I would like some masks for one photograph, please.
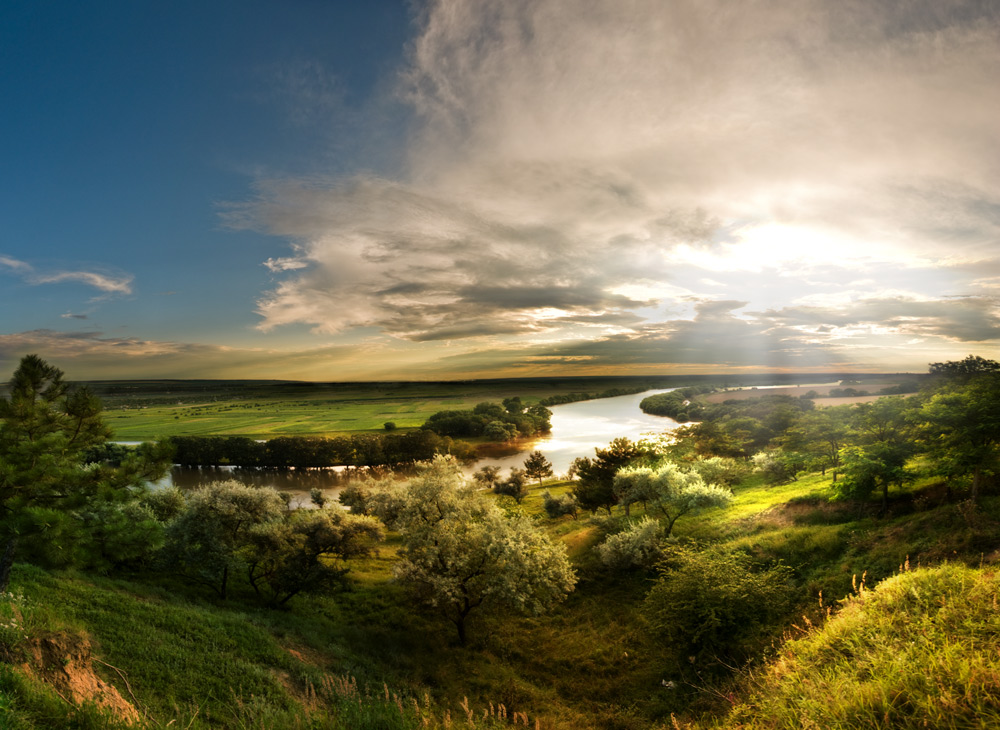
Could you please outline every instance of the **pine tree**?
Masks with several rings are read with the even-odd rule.
[[[4,545],[0,562],[0,592],[6,591],[18,546],[28,539],[52,554],[59,553],[62,563],[85,561],[88,544],[84,514],[102,506],[132,499],[147,481],[162,477],[167,463],[162,449],[145,445],[117,466],[84,463],[87,451],[104,444],[111,434],[101,417],[101,403],[87,388],[71,389],[64,380],[63,372],[35,355],[24,356],[9,383],[9,396],[0,400],[0,544]]]

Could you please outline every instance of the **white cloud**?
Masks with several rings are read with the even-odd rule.
[[[22,278],[27,284],[36,285],[74,281],[93,287],[109,294],[130,294],[132,290],[131,283],[134,278],[130,275],[116,275],[91,271],[38,271],[29,263],[6,256],[0,255],[0,265],[5,266]]]
[[[1000,23],[989,5],[957,0],[919,0],[907,3],[746,0],[635,0],[582,4],[548,0],[437,0],[429,4],[403,78],[403,91],[421,121],[410,143],[408,169],[395,178],[357,176],[350,180],[264,181],[258,199],[230,211],[230,223],[265,230],[292,241],[293,256],[270,259],[265,266],[285,277],[259,300],[262,330],[302,322],[325,334],[364,327],[414,341],[525,336],[563,337],[582,322],[603,323],[623,337],[646,337],[643,324],[677,326],[669,305],[725,296],[751,302],[747,311],[798,307],[804,296],[834,297],[832,290],[891,267],[895,282],[883,288],[917,293],[954,314],[944,297],[968,292],[973,277],[960,268],[993,256],[1000,231],[1000,88],[993,73],[1000,63]],[[962,337],[993,332],[984,309],[968,308]],[[929,327],[919,335],[947,337],[943,328]],[[895,318],[901,332],[915,327]],[[666,306],[651,312],[654,297]]]

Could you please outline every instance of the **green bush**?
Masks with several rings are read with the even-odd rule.
[[[757,565],[751,557],[741,552],[728,552],[717,547],[701,550],[693,546],[668,547],[660,578],[646,597],[644,611],[651,628],[672,648],[695,663],[719,661],[743,661],[754,655],[757,640],[770,635],[790,608],[792,597],[790,582],[792,570],[781,564],[766,567]]]

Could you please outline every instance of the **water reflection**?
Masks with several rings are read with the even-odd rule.
[[[552,406],[552,430],[546,437],[493,446],[483,452],[483,458],[466,468],[468,474],[485,465],[494,465],[505,469],[522,466],[530,450],[541,450],[553,465],[555,475],[565,474],[574,458],[594,455],[594,448],[602,448],[615,438],[624,437],[634,441],[645,437],[672,431],[681,425],[669,418],[647,415],[640,410],[639,403],[644,397],[670,389],[648,391],[644,393]],[[296,506],[310,507],[310,489],[319,488],[328,500],[336,502],[339,494],[350,479],[364,471],[342,467],[278,470],[225,467],[188,468],[175,466],[162,484],[173,484],[186,489],[230,479],[257,486],[269,486],[290,493]]]
[[[616,438],[625,437],[635,441],[645,437],[672,431],[682,425],[669,418],[644,414],[639,407],[641,400],[653,394],[667,392],[674,389],[652,390],[637,394],[559,405],[552,408],[552,430],[547,436],[497,448],[475,464],[472,471],[486,465],[495,465],[504,469],[522,466],[530,450],[539,450],[552,462],[554,473],[558,475],[565,474],[573,460],[579,457],[593,457],[595,448],[602,448]]]

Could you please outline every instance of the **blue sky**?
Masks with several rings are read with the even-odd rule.
[[[0,12],[0,365],[9,372],[23,353],[38,352],[75,378],[172,377],[343,379],[416,379],[508,375],[836,369],[921,370],[931,361],[997,354],[1000,329],[1000,21],[994,3],[956,0],[887,2],[629,0],[581,5],[560,0],[309,1],[36,3],[12,0]]]

